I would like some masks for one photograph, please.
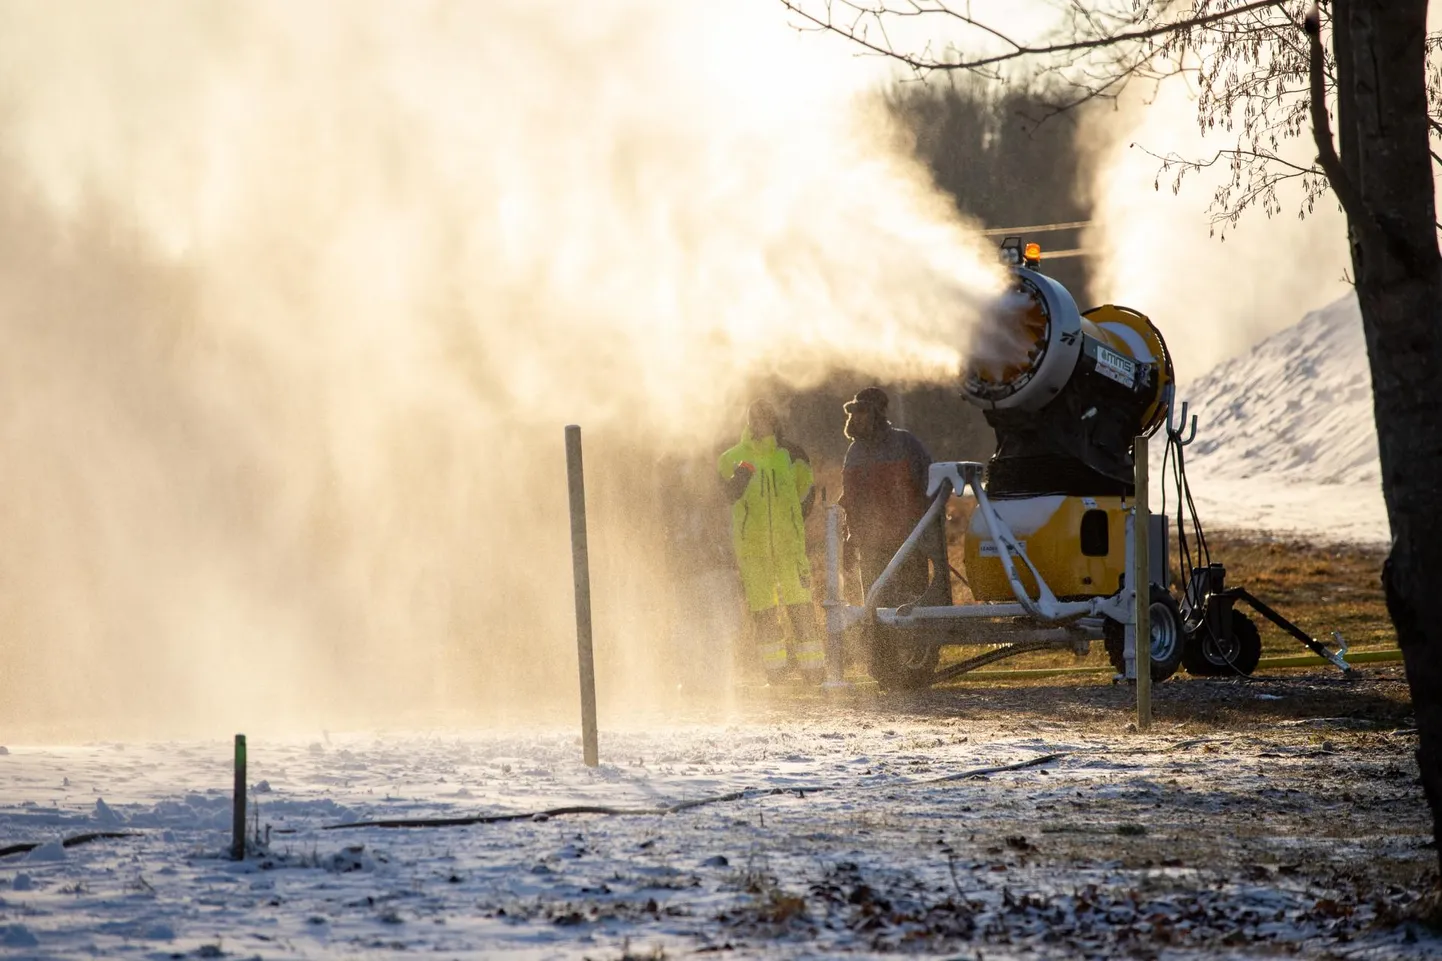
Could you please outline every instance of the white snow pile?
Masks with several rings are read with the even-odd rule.
[[[1199,419],[1195,442],[1186,449],[1187,472],[1204,525],[1268,531],[1363,542],[1386,541],[1388,529],[1382,496],[1368,362],[1356,296],[1352,292],[1189,383],[1184,381],[1177,395]]]

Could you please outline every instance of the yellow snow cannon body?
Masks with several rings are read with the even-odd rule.
[[[1146,315],[1110,303],[1081,313],[1067,288],[1035,269],[1040,249],[1031,244],[1013,271],[1013,286],[1003,308],[975,332],[973,360],[962,381],[965,398],[984,409],[998,439],[998,449],[986,471],[985,484],[999,514],[1022,541],[1033,564],[1058,597],[1099,597],[1119,590],[1126,570],[1125,520],[1133,490],[1132,438],[1152,435],[1165,423],[1174,373],[1162,334]],[[965,544],[965,573],[974,598],[983,601],[1011,600],[1013,591],[981,512],[974,511]],[[1030,592],[1037,590],[1035,579],[1024,565],[1019,574]]]

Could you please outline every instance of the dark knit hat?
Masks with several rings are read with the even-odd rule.
[[[863,389],[856,394],[853,399],[844,405],[844,411],[850,413],[859,408],[868,408],[885,415],[889,402],[886,392],[875,386]]]

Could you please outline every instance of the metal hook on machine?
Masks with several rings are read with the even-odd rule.
[[[1197,416],[1192,414],[1189,426],[1187,421],[1189,409],[1188,403],[1183,401],[1180,406],[1180,413],[1175,424],[1173,420],[1173,411],[1169,408],[1167,416],[1167,433],[1173,442],[1182,447],[1190,445],[1195,439],[1197,427]],[[1187,429],[1185,436],[1183,434],[1183,428]]]

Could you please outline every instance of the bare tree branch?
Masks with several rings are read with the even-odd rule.
[[[944,5],[926,7],[912,1],[906,9],[889,8],[883,3],[871,8],[844,0],[837,1],[858,14],[849,26],[838,24],[832,13],[833,3],[828,0],[824,17],[804,8],[803,0],[780,0],[786,9],[817,29],[838,34],[867,50],[901,62],[919,73],[938,71],[973,70],[1027,57],[1048,57],[1071,53],[1081,53],[1163,37],[1226,20],[1251,12],[1284,6],[1285,0],[1254,0],[1241,6],[1129,30],[1106,32],[1074,41],[1035,46],[1020,43],[979,20]],[[886,39],[874,42],[858,24],[869,16],[880,25],[884,16],[920,16],[928,14],[940,14],[995,37],[1012,47],[1010,51],[970,58],[947,60],[899,51]]]
[[[1021,82],[1046,94],[1028,106],[1029,119],[1040,125],[1097,101],[1116,101],[1136,82],[1156,84],[1182,74],[1194,83],[1198,124],[1211,152],[1216,137],[1234,138],[1233,146],[1204,159],[1150,153],[1179,190],[1184,177],[1211,167],[1226,182],[1211,187],[1213,224],[1235,224],[1243,211],[1256,206],[1272,217],[1284,205],[1283,183],[1295,184],[1299,216],[1310,215],[1335,180],[1319,161],[1309,164],[1295,147],[1315,147],[1314,109],[1330,102],[1336,85],[1335,62],[1326,46],[1316,59],[1294,0],[1049,0],[1059,20],[1049,32],[1027,36],[996,17],[975,16],[966,0],[779,0],[800,28],[842,35],[866,54],[883,56],[905,65],[915,79],[924,81],[934,71]],[[1428,111],[1432,134],[1442,142],[1442,32],[1426,34]],[[919,50],[897,49],[899,21],[925,19],[950,32],[950,44],[934,39]],[[1319,32],[1329,30],[1335,0],[1318,0],[1313,6]],[[1437,144],[1432,158],[1442,174],[1442,144]],[[1025,71],[1007,67],[1025,61]],[[1320,73],[1321,91],[1313,89]]]
[[[1218,149],[1210,159],[1200,160],[1186,158],[1174,153],[1164,155],[1158,154],[1142,145],[1134,142],[1128,146],[1138,149],[1166,165],[1180,165],[1198,170],[1211,167],[1223,159],[1243,158],[1249,160],[1259,160],[1289,168],[1298,175],[1321,172],[1316,168],[1300,166],[1268,152],[1234,148]]]

